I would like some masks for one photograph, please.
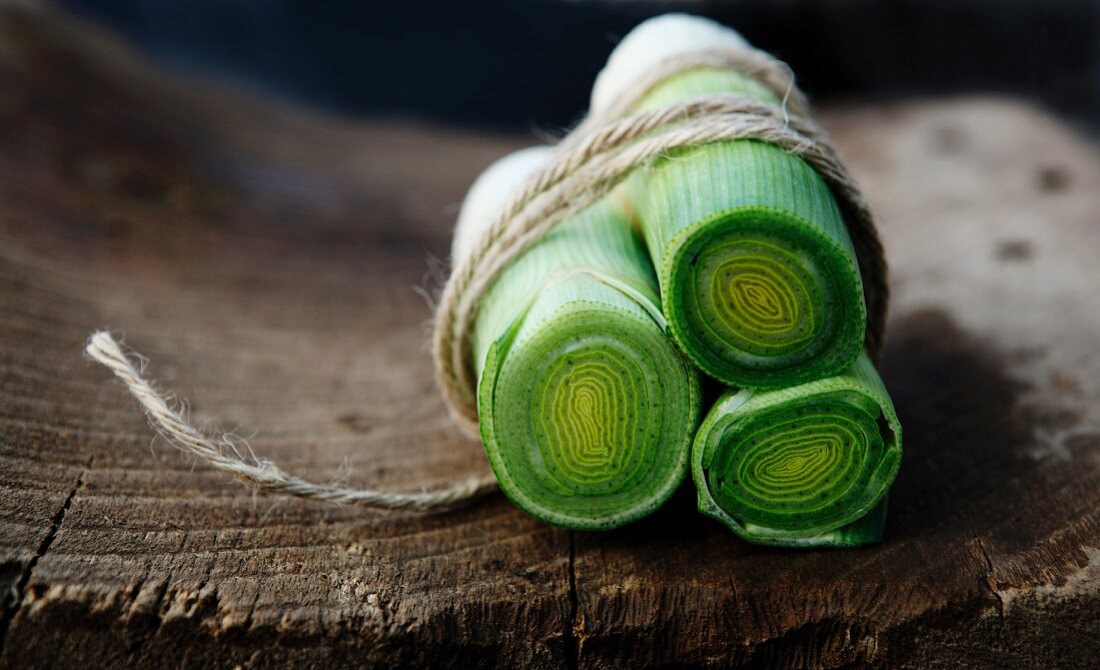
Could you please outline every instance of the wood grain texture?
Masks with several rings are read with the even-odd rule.
[[[455,437],[434,388],[426,350],[428,307],[416,295],[432,256],[444,257],[456,205],[474,176],[497,156],[528,141],[410,123],[340,121],[156,76],[123,49],[50,10],[0,6],[0,590],[0,666],[452,666],[615,668],[648,666],[859,667],[1078,667],[1100,652],[1100,273],[1100,157],[1095,146],[1040,111],[1012,101],[976,99],[831,110],[823,115],[879,213],[892,268],[894,301],[883,371],[906,427],[906,453],[883,546],[857,551],[794,552],[748,546],[697,513],[687,488],[653,518],[609,534],[568,533],[531,520],[501,498],[449,515],[382,514],[260,497],[159,444],[125,390],[79,353],[92,328],[111,327],[152,359],[148,373],[190,401],[194,420],[250,436],[253,447],[298,474],[402,490],[435,485],[487,468],[479,446]]]

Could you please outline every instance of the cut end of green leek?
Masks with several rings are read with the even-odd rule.
[[[704,372],[732,386],[756,388],[784,387],[840,373],[854,362],[863,347],[866,313],[859,270],[839,212],[825,182],[800,159],[762,142],[738,141],[704,146],[660,161],[634,183],[634,203],[659,273],[664,309],[677,342]]]
[[[659,307],[655,277],[644,248],[624,211],[605,199],[560,223],[504,270],[487,293],[478,312],[472,338],[475,369],[478,375],[478,413],[484,448],[503,492],[523,510],[544,521],[569,528],[595,530],[613,528],[650,514],[667,500],[688,473],[693,432],[698,424],[700,399],[698,375],[667,335],[665,321]],[[455,238],[456,258],[474,247],[483,228],[518,184],[546,160],[546,150],[526,150],[499,161],[479,178],[464,204]]]
[[[729,393],[718,402],[700,427],[693,450],[693,476],[698,490],[700,511],[718,520],[749,541],[761,544],[803,547],[860,546],[881,540],[886,494],[897,473],[901,457],[901,428],[886,390],[867,357],[863,355],[845,374],[782,390]]]
[[[495,342],[488,355],[479,392],[479,411],[485,448],[502,489],[520,507],[533,516],[553,524],[577,529],[600,530],[616,527],[650,514],[670,497],[688,471],[691,435],[700,405],[697,378],[652,318],[628,305],[633,298],[589,275],[576,275],[540,297],[514,328]]]

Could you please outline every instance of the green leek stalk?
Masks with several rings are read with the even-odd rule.
[[[737,140],[680,150],[659,158],[634,173],[624,185],[624,194],[636,217],[658,275],[664,311],[676,342],[705,373],[730,385],[751,388],[781,388],[838,374],[852,365],[863,349],[867,317],[861,278],[851,240],[834,197],[824,180],[803,160],[775,146],[754,140]],[[593,92],[593,110],[609,103],[618,88],[654,57],[714,46],[742,46],[746,43],[734,32],[702,18],[673,15],[650,20],[628,35],[615,50],[634,57],[626,60],[613,53]],[[712,68],[689,69],[654,86],[634,108],[635,112],[682,102],[704,94],[735,93],[779,104],[774,94],[760,82],[731,70]]]
[[[724,523],[738,535],[756,544],[800,547],[853,547],[881,541],[885,517],[887,494],[899,468],[902,450],[901,427],[889,396],[869,358],[862,354],[851,368],[840,375],[780,390],[727,392],[709,412],[695,439],[692,461],[700,511]]]
[[[821,177],[800,159],[762,141],[732,141],[683,150],[657,160],[631,176],[622,190],[640,225],[659,276],[664,309],[677,342],[706,373],[733,385],[757,390],[730,390],[713,406],[696,436],[691,462],[701,510],[753,543],[798,547],[850,547],[881,541],[889,491],[901,461],[901,428],[887,392],[867,356],[862,354],[867,316],[855,253],[835,200]],[[595,113],[612,104],[619,82],[630,81],[632,69],[687,50],[746,46],[736,33],[704,19],[673,15],[647,21],[624,39],[600,76],[592,98]],[[697,67],[652,87],[634,108],[639,111],[713,93],[736,93],[778,104],[782,102],[758,81],[729,70]]]
[[[545,522],[573,529],[599,530],[617,527],[647,515],[664,503],[688,473],[692,438],[699,419],[700,396],[698,375],[667,336],[650,261],[626,214],[607,198],[559,224],[500,274],[480,305],[472,337],[474,365],[478,378],[478,416],[484,447],[502,490],[520,508]],[[496,162],[475,183],[462,206],[454,242],[454,256],[461,259],[477,241],[478,235],[519,184],[546,160],[546,148],[529,148]]]

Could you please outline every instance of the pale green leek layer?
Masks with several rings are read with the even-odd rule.
[[[898,471],[902,450],[901,427],[888,394],[869,359],[862,354],[853,366],[841,375],[781,390],[729,392],[718,401],[700,427],[693,449],[693,473],[701,512],[720,521],[750,542],[780,546],[825,547],[859,546],[881,540],[887,493]]]
[[[824,180],[804,161],[770,144],[751,140],[713,143],[664,156],[633,175],[623,188],[644,236],[659,279],[663,308],[676,342],[704,372],[728,384],[747,388],[779,388],[838,374],[850,366],[862,350],[867,319],[862,284],[852,244],[834,198]],[[702,69],[680,74],[654,89],[640,104],[641,109],[669,104],[707,93],[724,92],[740,93],[778,102],[760,83],[730,71]]]
[[[643,517],[664,503],[686,475],[700,405],[697,374],[665,334],[650,263],[626,216],[606,201],[561,224],[501,274],[481,306],[474,333],[480,427],[486,452],[502,490],[522,509],[541,520],[569,528],[598,530],[616,527]]]

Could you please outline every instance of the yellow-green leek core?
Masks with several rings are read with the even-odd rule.
[[[632,176],[624,186],[658,273],[664,310],[677,343],[704,372],[730,385],[753,388],[778,388],[835,375],[850,366],[862,350],[867,319],[862,284],[852,244],[835,199],[823,179],[803,160],[767,143],[741,139],[682,150],[658,159]],[[707,93],[739,93],[778,103],[772,94],[754,80],[730,71],[702,69],[679,74],[650,91],[638,109],[667,105]]]
[[[692,438],[699,419],[698,375],[666,335],[649,258],[625,215],[605,200],[559,225],[501,274],[481,306],[473,335],[479,380],[478,405],[483,444],[501,488],[521,509],[544,521],[569,528],[595,530],[613,528],[645,516],[665,502],[687,474]]]
[[[701,512],[719,520],[745,539],[761,544],[810,547],[863,545],[881,540],[887,494],[901,461],[901,428],[889,396],[869,359],[863,354],[852,367],[841,375],[781,390],[729,392],[721,398],[702,423],[693,448],[693,472]]]

